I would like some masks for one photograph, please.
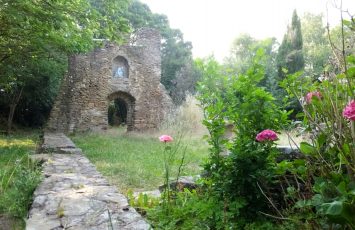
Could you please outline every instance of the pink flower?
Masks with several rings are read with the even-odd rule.
[[[307,104],[310,104],[312,100],[312,99],[315,95],[318,99],[321,99],[322,97],[321,93],[318,91],[314,92],[311,92],[307,93],[306,97],[305,98]]]
[[[355,121],[355,100],[351,100],[349,104],[344,108],[343,112],[343,116],[348,119],[354,121]]]
[[[164,143],[168,142],[172,142],[173,140],[173,138],[171,136],[167,135],[163,135],[159,137],[159,140],[162,142],[166,142]]]
[[[257,133],[256,140],[260,142],[269,141],[274,141],[278,139],[277,135],[274,131],[267,129],[265,130],[264,130],[258,134]]]

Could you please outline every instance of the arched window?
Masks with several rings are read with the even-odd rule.
[[[128,78],[129,76],[129,68],[127,60],[123,57],[121,56],[117,56],[117,57],[113,59],[112,70],[112,77],[116,79],[123,78]]]

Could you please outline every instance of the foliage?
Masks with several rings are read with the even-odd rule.
[[[172,206],[171,205],[172,196],[174,192],[170,185],[171,185],[171,179],[173,175],[172,172],[172,167],[174,162],[180,159],[176,159],[182,150],[182,154],[179,166],[176,174],[174,178],[175,179],[176,177],[176,184],[178,180],[179,179],[182,167],[184,165],[184,161],[187,147],[183,148],[183,146],[181,146],[181,135],[177,141],[172,145],[167,144],[168,142],[172,142],[173,138],[167,135],[163,135],[159,137],[160,141],[164,143],[163,157],[164,163],[164,180],[163,197],[162,199],[163,203],[163,207],[165,210],[167,215],[169,215]]]
[[[142,211],[142,215],[144,211],[144,210],[152,208],[158,205],[160,201],[160,199],[159,198],[151,197],[146,194],[140,192],[137,198],[134,197],[134,194],[132,190],[129,190],[127,193],[127,197],[129,201],[130,206],[131,206]]]
[[[38,112],[45,116],[48,112],[59,85],[60,80],[66,69],[66,55],[76,53],[90,51],[96,44],[95,38],[103,38],[118,42],[122,41],[125,33],[129,31],[128,22],[122,18],[122,12],[127,4],[126,0],[95,1],[94,7],[86,0],[64,1],[2,0],[0,10],[0,70],[0,88],[1,94],[0,107],[8,113],[8,131],[11,130],[12,121],[15,116],[19,121],[25,117],[14,113],[18,104],[22,104],[20,109],[29,115]],[[44,118],[39,117],[35,122],[41,124]],[[44,90],[34,90],[33,85]],[[40,99],[38,104],[34,103],[33,99]],[[30,119],[23,123],[33,123]],[[25,96],[27,100],[22,101]]]
[[[291,25],[287,29],[287,31],[280,46],[278,50],[277,59],[278,82],[282,81],[286,76],[286,74],[291,74],[295,73],[304,69],[303,42],[301,27],[301,23],[296,11],[295,9],[292,16]],[[291,100],[285,108],[289,111],[293,111],[293,118],[295,118],[295,114],[301,110],[297,100]],[[282,88],[278,87],[276,95],[279,102],[283,101],[287,94],[285,92]]]
[[[281,111],[274,103],[274,98],[257,84],[264,78],[264,69],[258,62],[258,58],[263,56],[259,51],[252,66],[246,73],[235,76],[224,76],[221,68],[213,59],[201,64],[203,79],[200,84],[199,97],[202,106],[205,112],[205,118],[204,123],[211,134],[207,141],[211,144],[210,158],[205,168],[209,174],[207,181],[211,188],[211,194],[224,202],[225,210],[235,207],[239,207],[224,218],[229,223],[237,222],[239,226],[243,226],[252,219],[262,218],[259,212],[269,210],[268,203],[261,190],[267,185],[272,175],[271,163],[276,150],[271,144],[256,143],[255,137],[261,131],[267,129],[279,130],[286,122],[287,114]],[[232,124],[234,128],[235,138],[229,139],[224,137],[226,124]],[[230,151],[230,157],[221,156],[222,151]]]
[[[278,69],[279,73],[279,78],[282,79],[285,77],[284,69],[287,69],[287,73],[291,74],[296,72],[302,70],[304,66],[303,47],[303,41],[301,27],[301,23],[296,11],[293,11],[291,26],[289,26],[281,44],[278,51],[277,62]]]
[[[330,69],[327,65],[332,51],[328,40],[326,28],[323,22],[323,15],[316,15],[309,13],[305,13],[301,19],[302,34],[303,42],[303,51],[305,63],[305,74],[312,77],[312,78],[317,79],[323,75],[325,69]]]
[[[29,161],[28,165],[18,166],[28,159],[20,159],[18,163],[14,163],[14,168],[8,171],[3,171],[1,177],[4,178],[10,174],[12,176],[2,182],[5,187],[2,188],[2,197],[0,201],[0,208],[1,212],[16,217],[25,217],[28,211],[30,205],[32,201],[32,196],[33,192],[41,180],[41,174],[40,170],[36,169],[36,165]]]
[[[169,92],[175,103],[180,104],[185,98],[184,91],[182,95],[173,93],[176,91],[183,91],[186,90],[191,92],[189,93],[194,93],[194,88],[196,80],[199,76],[196,72],[197,71],[194,67],[192,57],[192,43],[184,41],[183,35],[180,30],[170,28],[169,22],[167,16],[160,14],[153,14],[147,5],[136,0],[134,0],[129,7],[126,17],[128,18],[133,29],[137,30],[143,27],[150,27],[158,29],[160,31],[162,38],[162,71],[161,82]],[[178,84],[183,81],[184,81],[184,85]]]
[[[26,135],[19,135],[15,136],[7,136],[9,137],[0,136],[0,210],[0,214],[21,219],[26,217],[29,207],[32,201],[32,193],[41,180],[41,171],[36,162],[33,162],[30,158],[29,151],[34,149],[36,138]]]
[[[3,80],[0,84],[4,87],[1,93],[0,106],[3,111],[8,111],[10,106],[9,102],[13,99],[14,96],[22,87],[23,91],[21,97],[22,97],[17,106],[17,114],[14,120],[19,124],[32,127],[41,125],[45,122],[46,118],[49,114],[51,106],[54,100],[62,78],[62,76],[66,69],[67,65],[64,56],[55,58],[51,57],[34,57],[28,60],[27,63],[22,63],[22,59],[13,60],[11,65],[7,65],[5,70],[8,74],[12,72],[11,68],[16,68],[13,77],[3,78]]]
[[[265,218],[260,212],[269,213],[271,207],[264,192],[272,181],[274,156],[277,152],[272,142],[258,143],[255,138],[259,132],[268,128],[278,130],[286,123],[287,114],[278,109],[274,102],[272,95],[257,85],[264,78],[264,69],[258,62],[262,57],[262,52],[258,51],[256,59],[250,69],[246,73],[235,76],[228,72],[212,58],[205,61],[201,60],[197,63],[203,75],[202,80],[199,84],[199,99],[205,115],[204,123],[210,134],[207,138],[210,145],[210,156],[205,165],[206,174],[197,190],[176,193],[172,202],[173,206],[168,216],[161,205],[147,210],[148,218],[155,228],[170,229],[238,229],[242,228],[255,229],[277,229],[274,223],[265,223]],[[234,126],[234,138],[226,138],[226,126],[231,124]],[[222,156],[222,152],[230,152],[228,157]],[[256,222],[261,220],[262,224]]]
[[[265,75],[264,79],[260,81],[259,85],[266,87],[268,91],[274,94],[275,90],[277,74],[276,67],[276,55],[277,55],[275,47],[277,43],[275,38],[269,38],[261,40],[257,40],[253,38],[247,34],[242,34],[235,39],[230,52],[230,56],[225,60],[226,68],[233,70],[233,74],[245,74],[247,70],[251,67],[253,63],[253,59],[256,57],[257,53],[260,49],[266,53],[259,62],[265,67]]]
[[[355,182],[354,178],[355,172],[355,162],[353,122],[346,119],[343,115],[343,111],[349,100],[354,94],[352,71],[355,63],[347,63],[351,64],[346,72],[342,74],[338,74],[335,78],[328,78],[319,83],[309,84],[305,78],[301,78],[291,75],[284,83],[290,93],[297,97],[302,97],[303,93],[317,90],[322,97],[313,97],[309,103],[303,105],[304,115],[304,121],[309,130],[313,130],[312,143],[302,143],[300,147],[301,152],[311,157],[306,161],[308,166],[305,173],[310,176],[305,178],[307,183],[313,184],[313,194],[311,198],[298,197],[297,207],[301,209],[308,209],[315,206],[317,215],[321,217],[327,216],[331,224],[339,224],[344,227],[354,228],[355,221],[352,214],[355,210],[355,198],[353,194]],[[299,172],[293,172],[297,176],[301,176]],[[349,56],[348,61],[354,58]]]
[[[187,100],[189,95],[195,95],[198,80],[201,78],[201,73],[197,67],[195,61],[191,62],[189,61],[181,67],[179,71],[176,72],[175,78],[172,82],[174,86],[173,90],[170,91],[170,95],[176,105],[181,105]]]
[[[288,171],[292,174],[303,181],[302,184],[307,184],[311,186],[311,193],[306,196],[299,196],[295,197],[296,204],[292,208],[292,214],[301,213],[308,213],[308,219],[314,222],[313,225],[324,229],[326,225],[330,228],[355,229],[355,220],[353,214],[355,210],[355,198],[354,194],[355,184],[355,142],[354,121],[349,118],[348,114],[344,114],[344,109],[354,97],[354,83],[355,58],[353,54],[347,57],[343,56],[337,57],[339,61],[332,71],[343,71],[339,73],[333,72],[322,79],[322,81],[312,83],[310,78],[305,77],[301,77],[297,74],[290,75],[282,84],[287,90],[290,95],[300,99],[304,96],[315,95],[312,97],[308,97],[302,105],[303,109],[304,123],[312,134],[310,143],[301,143],[300,148],[301,152],[307,156],[305,163],[306,167],[301,171]],[[346,47],[342,46],[342,55],[346,55]],[[346,28],[353,33],[350,26]],[[343,37],[343,42],[347,38]],[[287,162],[291,165],[295,163]],[[312,95],[308,92],[314,92]],[[333,52],[338,56],[337,52]],[[297,192],[300,192],[299,187]]]
[[[173,208],[168,216],[160,206],[157,206],[147,210],[147,215],[154,229],[223,229],[229,227],[224,225],[223,218],[223,203],[212,196],[205,196],[206,194],[194,190],[190,191],[186,189],[182,192],[176,193],[175,201]]]
[[[299,151],[288,156],[283,155],[276,157],[279,153],[272,142],[259,143],[255,141],[256,134],[265,129],[279,130],[287,121],[287,113],[280,111],[271,95],[259,86],[264,72],[258,61],[246,62],[250,69],[234,76],[232,70],[221,66],[212,58],[197,63],[203,75],[199,88],[199,97],[205,116],[204,123],[208,129],[210,135],[206,137],[210,145],[210,157],[205,166],[205,176],[202,180],[199,189],[176,194],[174,207],[168,217],[159,206],[148,211],[148,217],[156,228],[169,229],[347,229],[354,229],[355,200],[354,196],[355,186],[355,133],[354,108],[344,110],[345,107],[354,106],[354,90],[355,56],[346,57],[339,55],[337,64],[326,70],[330,73],[315,83],[313,77],[321,67],[309,68],[307,76],[296,71],[297,62],[286,77],[286,70],[281,85],[294,100],[302,107],[304,120],[307,131],[311,133],[311,142],[300,143]],[[290,54],[293,58],[302,48],[302,38],[288,34],[291,42],[283,47],[298,47],[298,51]],[[340,42],[342,48],[340,54],[344,55],[350,51],[344,45],[350,36]],[[299,27],[299,19],[294,14],[292,27]],[[342,22],[352,30],[354,24],[352,20]],[[324,63],[321,56],[314,57],[313,63]],[[234,135],[227,135],[231,124]],[[260,51],[256,51],[256,60],[260,60]],[[295,29],[293,35],[300,35]]]

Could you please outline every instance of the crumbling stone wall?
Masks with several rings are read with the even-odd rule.
[[[86,54],[74,55],[69,58],[69,68],[68,73],[63,82],[58,96],[51,113],[47,128],[52,131],[64,132],[69,133],[76,131],[82,131],[104,129],[108,127],[108,108],[110,101],[118,98],[124,101],[127,105],[127,130],[143,130],[157,128],[159,124],[164,118],[167,111],[171,108],[172,104],[171,100],[167,94],[164,86],[160,84],[161,70],[161,55],[160,50],[161,38],[159,32],[153,29],[143,29],[136,33],[134,45],[128,45],[118,46],[114,44],[107,44],[102,48],[97,48],[93,52]]]

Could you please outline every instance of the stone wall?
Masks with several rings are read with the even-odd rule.
[[[118,46],[114,44],[106,44],[104,48],[99,48],[90,53],[86,54],[76,55],[69,58],[69,69],[68,74],[63,81],[60,91],[51,113],[47,128],[52,131],[64,132],[69,133],[76,131],[82,131],[104,129],[108,127],[108,108],[110,101],[118,98],[124,101],[127,105],[127,130],[144,130],[157,128],[159,124],[164,118],[166,112],[171,108],[172,104],[171,100],[167,94],[164,86],[160,84],[161,70],[160,35],[156,30],[150,29],[142,29],[135,36],[136,40],[134,45],[128,45]]]

